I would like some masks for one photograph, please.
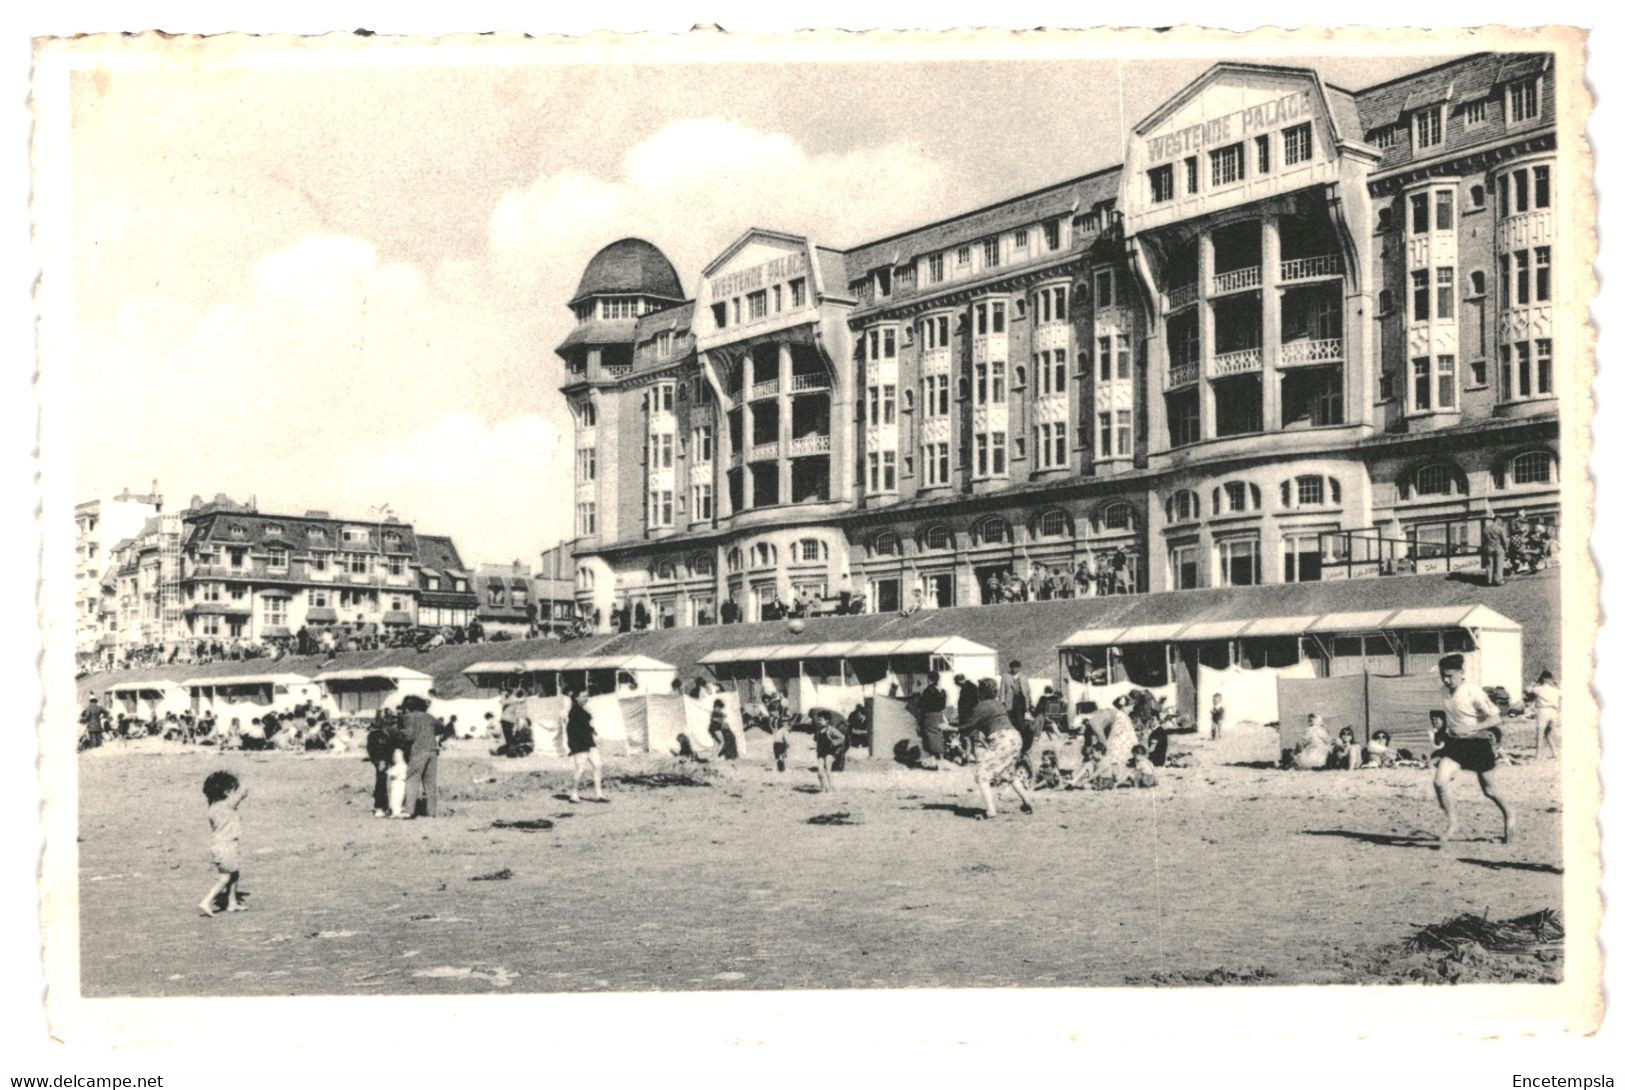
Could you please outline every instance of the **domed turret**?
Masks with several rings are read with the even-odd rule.
[[[604,247],[590,260],[569,305],[573,307],[593,296],[608,295],[621,295],[649,297],[669,302],[681,302],[684,298],[678,275],[670,262],[658,248],[643,239],[625,238]]]

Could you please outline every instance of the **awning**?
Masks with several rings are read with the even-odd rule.
[[[265,588],[260,590],[260,596],[268,598],[293,598],[293,592],[289,590],[280,588]]]
[[[1391,629],[1465,628],[1494,631],[1522,631],[1522,625],[1483,605],[1458,605],[1401,609],[1388,618],[1383,627]]]
[[[474,663],[464,668],[461,672],[467,676],[484,675],[497,675],[522,674],[529,669],[526,662],[518,660],[500,662],[496,661],[482,661]]]
[[[1243,636],[1250,637],[1293,636],[1305,634],[1318,618],[1318,614],[1290,616],[1271,616],[1254,619],[1248,624]]]
[[[1061,648],[1076,647],[1090,648],[1095,647],[1109,647],[1118,642],[1117,637],[1125,630],[1113,627],[1096,629],[1079,629],[1065,639],[1060,643]]]
[[[111,694],[123,692],[145,691],[170,692],[178,692],[183,691],[183,687],[167,679],[150,679],[143,681],[130,681],[117,683],[107,687],[106,693]]]
[[[1172,641],[1175,637],[1180,635],[1186,626],[1183,622],[1169,623],[1137,626],[1128,628],[1122,631],[1114,642],[1118,645],[1126,645],[1140,643],[1156,643]]]
[[[1324,614],[1305,631],[1318,633],[1333,632],[1361,632],[1378,630],[1388,626],[1384,622],[1395,612],[1389,608],[1384,610],[1343,612]]]
[[[288,673],[244,675],[226,675],[188,679],[180,683],[183,687],[190,688],[279,685],[287,686],[307,684],[311,679],[303,675]]]
[[[713,651],[697,660],[702,665],[736,662],[779,661],[801,661],[823,658],[885,658],[906,655],[994,655],[993,649],[958,636],[927,636],[901,640],[784,644],[746,647]]]
[[[383,614],[382,623],[385,625],[396,625],[407,626],[415,623],[411,615],[405,612],[399,611],[388,611]]]
[[[421,574],[435,578],[439,578],[441,574],[437,569],[426,567],[420,567],[419,570]]]
[[[280,638],[292,636],[290,630],[284,626],[264,626],[261,631],[261,636],[268,638]]]
[[[194,604],[188,607],[185,612],[194,615],[218,615],[249,616],[252,612],[251,606],[246,603],[218,602],[205,602]]]
[[[1245,619],[1230,619],[1224,620],[1192,623],[1179,634],[1180,642],[1211,640],[1231,639],[1242,635],[1250,622]]]
[[[338,618],[336,610],[330,607],[310,607],[306,613],[306,623],[336,623]]]
[[[392,666],[383,666],[370,668],[357,668],[322,672],[313,679],[322,683],[334,681],[380,679],[396,681],[421,680],[432,680],[430,675],[404,667]]]

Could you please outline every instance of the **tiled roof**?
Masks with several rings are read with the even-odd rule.
[[[554,351],[560,353],[577,346],[612,344],[631,344],[635,341],[638,318],[625,319],[601,319],[578,322]]]
[[[419,565],[438,569],[463,569],[463,563],[454,543],[449,536],[420,534],[416,536],[417,558]]]
[[[684,296],[677,273],[670,262],[658,248],[643,239],[625,238],[603,248],[589,261],[570,306],[597,294],[627,294],[648,295],[680,301]]]
[[[1121,166],[1113,166],[948,219],[862,245],[845,252],[849,280],[860,278],[870,271],[976,241],[1002,231],[1091,210],[1096,204],[1116,201]]]
[[[1540,122],[1509,131],[1520,132],[1550,124],[1555,118],[1555,80],[1550,54],[1505,54],[1479,53],[1354,93],[1359,115],[1359,140],[1389,125],[1406,125],[1410,111],[1446,102],[1444,139],[1439,145],[1424,150],[1421,157],[1428,158],[1467,150],[1508,136],[1502,99],[1494,92],[1506,82],[1544,73]],[[1386,170],[1405,165],[1417,158],[1408,132],[1403,132],[1385,151],[1379,169]],[[1468,131],[1464,126],[1462,110],[1467,103],[1487,98],[1485,124]]]
[[[416,536],[411,526],[404,523],[385,523],[368,520],[327,520],[296,516],[280,516],[255,513],[222,513],[207,516],[196,522],[192,541],[255,547],[283,547],[295,552],[303,552],[313,548],[376,552],[383,552],[383,533],[391,531],[400,534],[400,544],[389,548],[389,553],[414,552]],[[339,527],[345,525],[362,526],[372,531],[370,543],[365,546],[343,542]],[[242,533],[238,536],[232,533],[232,527],[241,527]]]

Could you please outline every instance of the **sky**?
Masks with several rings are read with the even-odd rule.
[[[565,305],[593,253],[628,234],[660,246],[690,292],[701,267],[751,225],[785,230],[840,249],[1121,161],[1122,133],[1218,58],[1131,62],[979,61],[496,66],[396,64],[291,68],[217,64],[181,50],[163,64],[76,72],[71,90],[77,489],[80,500],[156,483],[173,509],[195,494],[255,498],[262,511],[364,517],[385,504],[423,532],[452,535],[467,563],[526,561],[571,533],[569,430],[554,350],[574,322]],[[1304,58],[1330,82],[1357,90],[1443,58]]]

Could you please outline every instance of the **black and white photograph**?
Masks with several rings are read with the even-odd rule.
[[[104,36],[39,41],[34,74],[45,660],[45,956],[54,1002],[82,1015],[103,1000],[733,994],[1026,990],[1106,1003],[1304,1001],[1331,986],[1366,1016],[1453,1025],[1479,1009],[1507,1032],[1592,1032],[1602,1018],[1590,458],[1594,208],[1583,31],[1157,35],[1148,32],[760,37],[701,27],[680,36],[486,40]]]

